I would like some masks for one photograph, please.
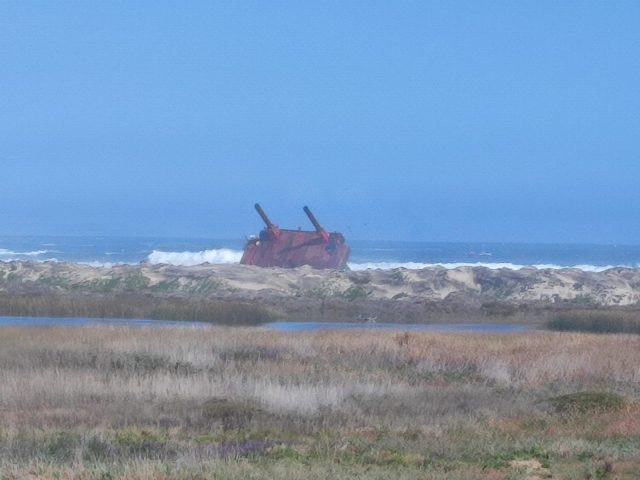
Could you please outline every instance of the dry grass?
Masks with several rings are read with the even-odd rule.
[[[245,302],[228,299],[211,299],[192,297],[176,297],[137,292],[121,293],[116,294],[95,292],[68,294],[34,292],[18,294],[0,292],[0,315],[5,316],[87,317],[92,318],[127,318],[169,320],[187,320],[208,322],[217,324],[253,326],[262,324],[273,319],[272,314],[255,302]]]
[[[640,379],[640,336],[548,333],[506,334],[411,333],[340,331],[285,333],[259,329],[154,327],[150,328],[93,327],[4,328],[0,332],[0,478],[20,478],[29,469],[38,477],[81,478],[268,478],[294,478],[308,467],[310,478],[321,478],[334,470],[334,478],[351,478],[367,474],[370,478],[419,474],[432,478],[519,478],[510,461],[535,459],[565,478],[570,464],[581,476],[596,474],[606,460],[614,465],[640,465],[640,436],[637,399]],[[611,391],[626,397],[623,409],[558,414],[549,399],[582,390]],[[167,474],[168,464],[182,466]]]
[[[578,310],[565,312],[552,316],[546,323],[546,328],[555,331],[571,331],[608,334],[613,333],[640,334],[640,316],[637,311],[632,310],[628,311],[616,309],[602,309],[596,310],[593,309],[589,310]]]

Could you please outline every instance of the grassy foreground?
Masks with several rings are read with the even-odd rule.
[[[640,337],[633,335],[598,335],[546,332],[504,335],[345,331],[289,334],[248,328],[58,328],[0,328],[0,478],[103,479],[268,479],[424,478],[447,479],[637,478],[640,465]]]

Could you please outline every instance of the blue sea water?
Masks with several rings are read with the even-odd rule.
[[[636,267],[640,266],[640,245],[581,245],[563,244],[465,243],[378,241],[366,241],[350,240],[352,251],[349,266],[355,270],[370,268],[421,268],[434,265],[453,267],[464,265],[481,265],[493,268],[519,268],[531,266],[541,268],[577,267],[586,270],[598,271],[617,266]],[[237,263],[241,258],[244,239],[107,237],[17,236],[0,236],[0,261],[22,260],[43,261],[70,261],[97,265],[127,263],[133,264],[141,262],[193,265],[203,263]]]

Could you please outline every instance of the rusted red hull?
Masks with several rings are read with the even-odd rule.
[[[321,227],[311,212],[305,206],[305,211],[316,228],[316,231],[289,230],[281,229],[271,223],[257,203],[256,209],[267,225],[258,238],[249,239],[245,248],[241,263],[263,267],[276,267],[293,268],[306,265],[319,269],[342,269],[346,268],[350,250],[342,234],[336,232],[328,233]]]
[[[263,241],[259,238],[248,240],[241,262],[242,264],[255,265],[263,267],[278,267],[291,268],[308,265],[318,269],[345,269],[350,251],[348,245],[336,238],[336,234],[330,234],[328,243],[315,232],[280,230],[280,236],[276,239],[265,238]]]

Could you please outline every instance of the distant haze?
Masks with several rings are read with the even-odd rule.
[[[640,1],[484,1],[452,2],[392,1],[276,2],[74,2],[0,1],[0,234],[133,235],[234,238],[257,232],[262,225],[252,206],[259,200],[274,222],[284,227],[310,227],[301,207],[308,204],[328,230],[341,230],[348,238],[441,241],[640,243]]]

